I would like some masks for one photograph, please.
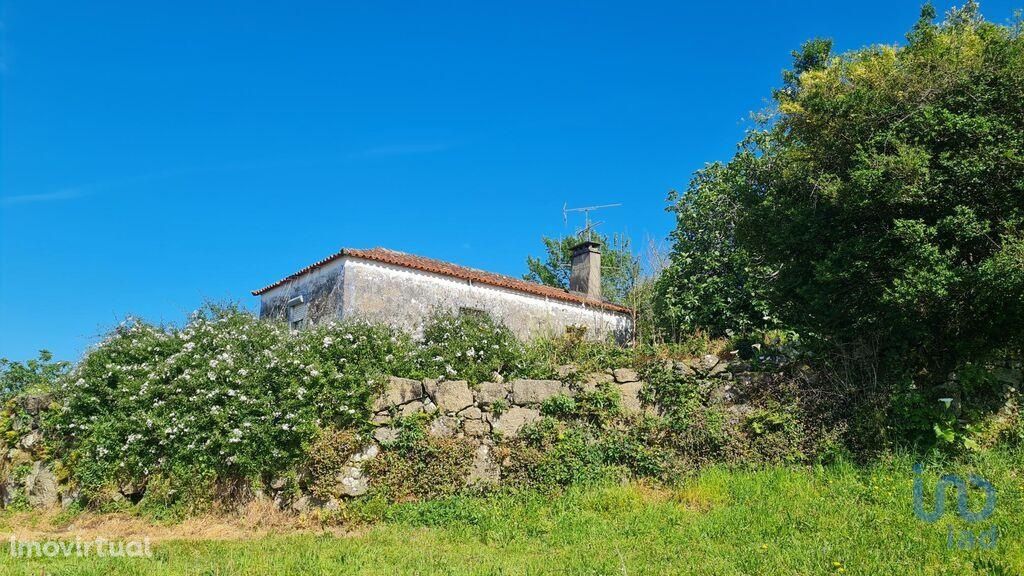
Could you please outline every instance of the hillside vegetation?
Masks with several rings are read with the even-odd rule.
[[[912,458],[888,458],[866,468],[845,464],[821,468],[770,467],[758,470],[732,470],[715,467],[672,489],[639,483],[578,486],[556,496],[531,492],[480,497],[461,496],[420,503],[364,507],[351,511],[354,531],[342,537],[317,533],[265,535],[255,540],[174,540],[155,543],[153,559],[100,558],[40,560],[13,559],[0,553],[0,572],[12,574],[126,575],[131,574],[417,574],[725,574],[1010,575],[1024,571],[1024,549],[1016,545],[1024,535],[1024,481],[1020,454],[993,454],[952,469],[928,468],[929,484],[942,472],[978,472],[1001,487],[998,509],[991,519],[999,530],[999,545],[993,550],[947,548],[948,531],[972,528],[953,515],[934,525],[923,525],[911,512]]]
[[[56,362],[46,353],[27,363],[0,361],[0,499],[6,509],[0,519],[46,532],[111,514],[158,523],[233,516],[254,506],[288,516],[279,529],[302,528],[306,534],[249,541],[162,541],[154,558],[128,562],[102,558],[0,562],[11,571],[55,569],[79,574],[329,572],[562,573],[810,573],[1021,574],[1024,335],[1024,26],[987,23],[973,1],[938,20],[929,4],[902,43],[835,54],[828,40],[806,42],[732,161],[709,165],[669,202],[677,224],[665,270],[643,279],[626,241],[615,245],[614,296],[635,308],[640,329],[635,347],[589,341],[581,328],[558,337],[520,343],[503,325],[479,314],[437,314],[417,338],[386,327],[352,322],[326,324],[295,332],[230,306],[207,305],[179,326],[126,320],[75,363]],[[530,259],[532,277],[556,285],[566,273],[566,241],[547,239],[548,261]],[[940,478],[965,496],[929,517],[946,490],[930,491]],[[28,510],[60,505],[57,519]]]

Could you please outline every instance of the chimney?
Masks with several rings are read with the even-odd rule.
[[[571,274],[569,282],[569,290],[597,300],[601,300],[601,254],[599,250],[600,244],[590,240],[586,240],[574,247],[571,262]]]

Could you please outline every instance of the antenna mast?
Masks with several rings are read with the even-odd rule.
[[[568,208],[567,203],[563,204],[563,220],[566,225],[568,224],[568,213],[573,212],[582,212],[585,217],[585,226],[577,232],[581,239],[588,240],[592,240],[593,236],[594,228],[603,222],[592,222],[590,218],[590,212],[595,210],[621,206],[621,203],[608,204],[573,208]]]

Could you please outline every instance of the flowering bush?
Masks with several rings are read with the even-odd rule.
[[[283,324],[264,322],[234,308],[209,307],[194,314],[184,328],[157,327],[134,319],[121,325],[83,359],[56,392],[60,409],[48,420],[55,447],[87,498],[97,497],[113,485],[125,495],[141,493],[150,480],[158,477],[183,486],[193,486],[200,480],[217,483],[249,483],[265,480],[290,468],[303,457],[306,444],[321,426],[353,427],[366,420],[372,388],[384,381],[378,375],[413,369],[408,338],[378,326],[331,325],[300,333],[290,333]]]
[[[198,499],[220,499],[243,495],[294,473],[319,452],[314,444],[328,432],[350,439],[351,447],[366,441],[373,399],[381,391],[388,377],[464,379],[474,383],[492,379],[495,371],[505,377],[549,377],[568,348],[558,343],[522,344],[506,327],[481,314],[440,315],[427,324],[422,340],[377,324],[331,323],[296,332],[281,323],[260,320],[238,308],[211,305],[194,313],[183,327],[155,326],[133,318],[115,329],[60,381],[53,393],[57,408],[45,422],[54,455],[89,502],[100,503],[123,496],[131,500],[159,498],[162,503],[191,503]],[[432,455],[437,447],[430,443],[415,446],[403,454]]]
[[[424,330],[421,353],[424,369],[430,377],[466,380],[475,383],[491,380],[495,371],[506,377],[522,377],[540,369],[528,361],[527,349],[506,326],[495,321],[485,314],[464,313],[456,315],[437,315],[429,322]]]

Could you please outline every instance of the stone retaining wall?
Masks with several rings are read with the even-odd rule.
[[[582,374],[572,364],[557,368],[556,379],[518,379],[506,381],[496,375],[492,381],[473,385],[461,380],[419,380],[391,377],[372,407],[371,421],[374,427],[365,445],[348,459],[337,478],[338,497],[353,497],[367,493],[373,480],[364,473],[364,465],[389,447],[400,436],[395,418],[425,414],[427,433],[432,437],[465,439],[473,444],[474,458],[467,482],[473,484],[496,482],[501,478],[501,464],[495,456],[495,447],[517,437],[525,426],[541,419],[541,404],[558,395],[573,397],[605,386],[618,393],[624,412],[656,414],[659,408],[643,403],[645,384],[636,370],[624,367]],[[52,404],[49,396],[27,394],[17,399],[6,413],[8,448],[0,457],[0,504],[7,506],[14,504],[45,507],[70,501],[75,496],[60,484],[45,456],[40,428],[40,414]],[[754,382],[758,376],[741,362],[725,360],[712,354],[691,360],[670,362],[671,368],[680,374],[696,376],[712,383],[714,393],[727,408],[739,417],[747,406],[733,384]],[[271,482],[266,495],[278,501],[280,505],[301,511],[313,506],[330,506],[332,502],[317,502],[307,492],[296,498],[295,487],[284,478]],[[299,489],[305,490],[302,478],[307,472],[299,470]]]
[[[523,427],[541,418],[541,403],[557,395],[574,396],[579,393],[596,391],[601,385],[607,385],[619,393],[622,408],[627,413],[656,413],[657,409],[642,402],[641,393],[645,385],[635,369],[619,368],[578,375],[575,366],[568,365],[558,368],[558,380],[519,379],[508,381],[497,379],[474,386],[463,380],[418,380],[390,377],[384,391],[374,404],[372,421],[376,426],[372,433],[374,442],[351,459],[342,478],[338,479],[344,496],[359,496],[370,488],[370,479],[363,474],[362,465],[398,438],[399,430],[392,425],[395,418],[421,414],[433,416],[427,427],[427,434],[437,437],[469,439],[476,447],[472,469],[468,479],[469,484],[496,482],[500,477],[500,465],[493,456],[496,443],[517,437]],[[673,368],[680,373],[724,380],[721,393],[730,395],[732,375],[729,362],[714,355],[707,355],[698,359],[673,362]]]
[[[63,495],[51,467],[44,459],[40,418],[51,402],[50,395],[28,393],[16,399],[9,413],[6,433],[15,437],[9,444],[10,448],[0,455],[0,507],[6,508],[15,505],[34,507],[45,507],[54,505],[61,501]]]

